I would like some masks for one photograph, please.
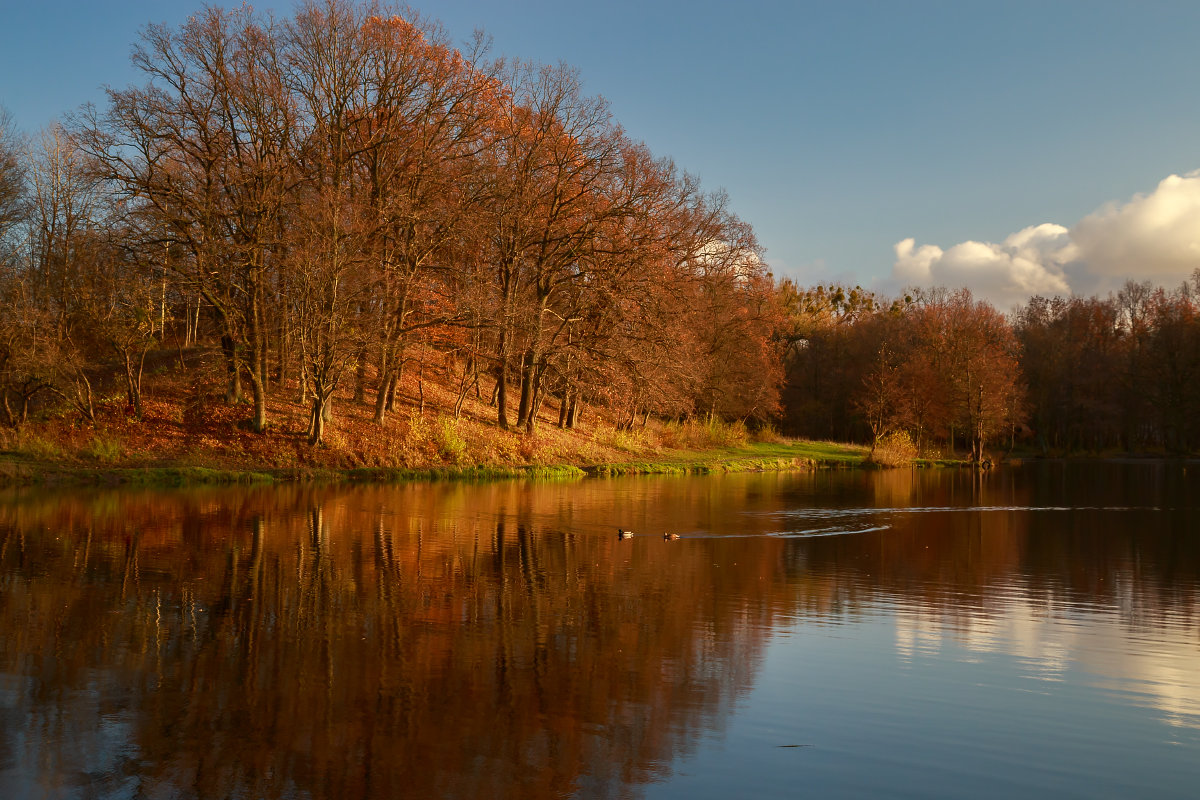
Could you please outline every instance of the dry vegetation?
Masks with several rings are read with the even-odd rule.
[[[401,381],[397,412],[383,426],[373,421],[373,404],[354,401],[352,386],[335,394],[323,444],[314,448],[306,441],[311,408],[297,401],[297,385],[281,386],[269,396],[270,428],[260,435],[247,430],[252,411],[247,404],[229,404],[205,376],[222,368],[218,350],[195,349],[185,352],[155,351],[145,381],[142,420],[131,414],[115,374],[96,378],[99,393],[94,424],[66,405],[47,405],[31,413],[31,423],[18,429],[0,429],[0,479],[29,479],[48,468],[98,474],[128,468],[197,468],[228,471],[251,470],[287,477],[369,468],[386,470],[507,472],[531,469],[593,469],[599,465],[682,463],[682,458],[704,454],[711,459],[745,457],[752,442],[790,445],[769,426],[752,435],[743,424],[716,421],[658,422],[630,429],[617,426],[602,408],[587,408],[576,429],[557,428],[558,408],[548,402],[541,408],[542,422],[534,434],[498,428],[487,388],[469,396],[455,418],[456,392],[439,382],[409,374]]]

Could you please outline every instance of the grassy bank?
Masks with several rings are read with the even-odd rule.
[[[797,441],[772,443],[748,442],[742,445],[696,450],[667,448],[597,463],[446,465],[415,467],[379,466],[328,467],[324,466],[282,468],[248,463],[239,468],[167,463],[132,466],[37,459],[11,452],[0,454],[0,485],[101,486],[165,486],[263,484],[302,481],[331,482],[392,482],[416,480],[488,480],[512,478],[580,478],[590,476],[669,474],[706,474],[728,472],[805,470],[861,466],[865,452],[861,447],[818,442]]]
[[[592,475],[662,474],[703,474],[723,472],[801,470],[836,467],[861,466],[867,450],[860,446],[796,440],[798,441],[752,442],[740,446],[702,450],[683,450],[657,453],[653,459],[634,459],[590,466],[585,471]]]

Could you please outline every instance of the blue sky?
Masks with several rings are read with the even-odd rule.
[[[707,187],[727,189],[737,213],[754,225],[775,271],[806,284],[836,278],[889,289],[904,281],[966,283],[1002,303],[1035,290],[1101,291],[1114,285],[1121,265],[1099,265],[1099,244],[1128,253],[1130,276],[1166,281],[1186,276],[1189,253],[1200,255],[1200,180],[1185,177],[1200,166],[1200,3],[1024,2],[656,2],[558,3],[445,0],[416,5],[461,41],[481,27],[494,37],[496,52],[546,62],[564,61],[579,68],[589,92],[606,96],[627,132],[701,177]],[[136,82],[127,55],[140,27],[151,20],[176,24],[200,6],[192,2],[4,2],[0,38],[0,102],[30,131],[85,101],[101,99],[100,85]],[[1142,258],[1152,229],[1162,230],[1165,213],[1171,250]],[[256,4],[286,15],[292,4],[276,0]],[[1172,175],[1185,176],[1167,197],[1159,184]],[[1045,222],[1054,225],[1024,237],[1016,234]],[[914,239],[902,259],[896,245]]]

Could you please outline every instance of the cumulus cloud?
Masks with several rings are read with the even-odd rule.
[[[907,285],[942,285],[953,288],[965,286],[1003,309],[1024,301],[1030,296],[1103,293],[1119,287],[1126,279],[1149,280],[1157,284],[1174,285],[1190,276],[1200,265],[1200,170],[1183,176],[1169,175],[1148,195],[1136,195],[1126,203],[1105,205],[1069,228],[1051,222],[1032,226],[1012,234],[1000,243],[968,241],[944,249],[932,244],[919,245],[911,238],[896,243],[892,280]]]
[[[916,246],[913,238],[905,239],[895,245],[896,259],[893,276],[905,284],[926,285],[963,286],[1003,307],[1023,301],[1033,294],[1065,294],[1071,291],[1062,267],[1073,260],[1076,249],[1065,227],[1046,223],[1027,228],[1011,235],[1000,244],[974,241],[963,242],[945,250],[935,245]]]
[[[1161,181],[1153,193],[1136,195],[1123,206],[1109,205],[1087,216],[1074,226],[1070,234],[1080,249],[1080,258],[1096,274],[1119,278],[1164,277],[1180,278],[1200,266],[1200,170],[1182,176],[1172,175]]]

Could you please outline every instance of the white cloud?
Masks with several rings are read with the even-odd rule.
[[[896,244],[892,280],[905,285],[943,285],[951,288],[966,287],[1004,309],[1035,295],[1055,295],[1103,293],[1118,288],[1126,279],[1147,280],[1172,287],[1200,267],[1200,170],[1183,176],[1170,175],[1149,195],[1137,195],[1122,205],[1110,204],[1085,217],[1070,229],[1050,222],[1028,227],[1009,236],[1001,243],[966,241],[945,249],[931,243],[918,246],[911,237]]]
[[[1200,265],[1200,170],[1182,176],[1172,175],[1161,181],[1150,195],[1136,195],[1123,206],[1109,205],[1085,217],[1071,231],[1072,238],[1079,245],[1081,258],[1094,273],[1117,278],[1183,278]]]
[[[1075,250],[1066,227],[1050,224],[1043,224],[1025,229],[1009,236],[1000,244],[972,241],[963,242],[944,251],[934,244],[916,247],[913,239],[906,239],[895,245],[896,259],[892,276],[905,284],[926,285],[941,285],[953,288],[964,286],[1003,308],[1020,302],[1035,294],[1065,294],[1071,292],[1062,267],[1073,258]]]

